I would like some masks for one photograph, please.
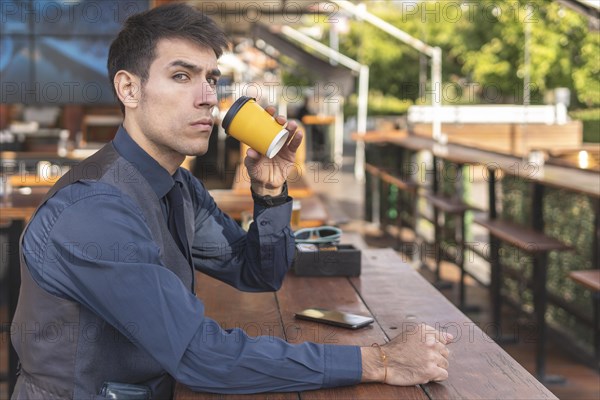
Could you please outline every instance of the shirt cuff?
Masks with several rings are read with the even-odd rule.
[[[266,234],[272,234],[280,232],[290,224],[292,209],[292,199],[290,196],[289,201],[280,206],[265,207],[257,203],[254,206],[254,221],[258,224],[259,230],[259,234],[262,236]]]
[[[325,377],[323,383],[323,388],[354,385],[360,383],[362,378],[362,360],[360,347],[356,346],[336,345],[324,345],[325,371],[324,369]]]

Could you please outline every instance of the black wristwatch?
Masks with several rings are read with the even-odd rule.
[[[287,202],[289,198],[288,193],[288,186],[286,180],[282,188],[282,193],[278,195],[274,196],[268,195],[263,196],[259,195],[251,188],[252,197],[255,203],[261,205],[265,207],[272,207],[281,205]]]

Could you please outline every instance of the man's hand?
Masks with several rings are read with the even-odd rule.
[[[244,163],[248,170],[251,181],[251,187],[256,194],[263,196],[268,195],[275,196],[281,194],[283,185],[285,182],[289,173],[295,171],[294,165],[296,152],[302,140],[302,132],[298,131],[296,122],[289,122],[286,128],[290,133],[288,141],[273,159],[270,159],[251,148],[248,149]],[[279,116],[275,118],[277,122],[283,126],[287,122],[285,118]],[[273,116],[275,112],[275,107],[267,107],[266,111]]]
[[[440,332],[425,324],[414,325],[413,330],[407,330],[387,344],[381,347],[387,358],[387,377],[380,350],[374,347],[365,347],[361,348],[363,371],[362,382],[383,382],[385,376],[385,383],[392,385],[405,386],[410,386],[418,384],[423,384],[433,381],[442,381],[448,379],[449,351],[446,346],[453,338],[451,334]]]

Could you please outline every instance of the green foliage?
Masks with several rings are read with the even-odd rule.
[[[599,60],[600,54],[600,35],[596,32],[586,36],[581,48],[580,57],[581,66],[573,72],[573,77],[579,100],[588,106],[596,105],[600,105],[600,64]]]
[[[409,107],[413,104],[412,101],[400,99],[392,96],[386,96],[379,92],[370,91],[368,101],[368,115],[372,116],[381,115],[399,115],[406,114]],[[346,116],[357,115],[357,94],[352,94],[344,105],[344,112]]]
[[[549,252],[547,269],[547,287],[549,292],[562,298],[592,318],[593,313],[589,290],[585,290],[568,278],[570,271],[589,269],[593,268],[594,234],[594,201],[587,196],[559,189],[547,188],[544,195],[543,202],[544,233],[573,247],[574,251]],[[529,310],[533,310],[533,292],[528,288],[527,281],[533,279],[532,260],[529,255],[502,242],[501,247],[501,263],[520,272],[516,278],[505,275],[503,281],[508,296],[517,301]],[[530,183],[520,177],[506,175],[502,181],[502,218],[509,219],[525,226],[530,226],[531,204]],[[558,307],[548,305],[548,318],[555,327],[560,327],[568,331],[574,339],[584,345],[591,346],[594,332],[588,327],[583,325],[566,311]]]
[[[600,34],[589,31],[588,24],[584,17],[552,0],[482,0],[478,2],[451,2],[437,1],[407,2],[387,1],[365,2],[369,11],[429,45],[441,47],[443,52],[443,82],[471,88],[476,94],[475,98],[444,98],[444,103],[522,103],[524,79],[527,69],[524,58],[526,30],[529,32],[531,104],[542,103],[544,92],[559,87],[571,88],[574,106],[591,106],[600,104],[600,64],[597,59],[600,52]],[[369,65],[371,70],[370,88],[400,99],[410,99],[417,102],[427,91],[419,78],[430,77],[429,59],[412,48],[371,25],[362,21],[352,21],[350,33],[340,37],[340,50],[347,55]]]
[[[581,120],[583,124],[583,142],[592,143],[600,143],[600,108],[595,108],[591,109],[585,109],[573,111],[569,113],[569,114],[572,119]]]

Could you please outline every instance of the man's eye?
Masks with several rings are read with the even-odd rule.
[[[208,76],[207,81],[211,86],[216,86],[217,84],[218,79],[214,77],[209,77]]]
[[[173,76],[173,79],[177,81],[185,81],[189,80],[188,76],[187,75],[182,73],[178,73]]]

